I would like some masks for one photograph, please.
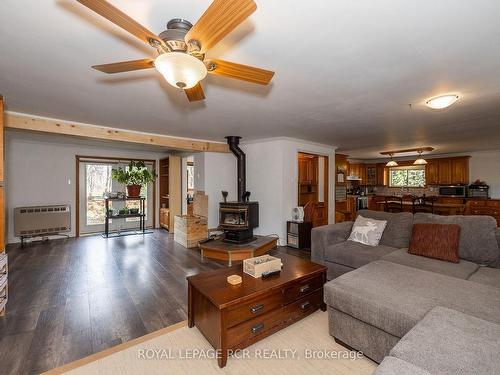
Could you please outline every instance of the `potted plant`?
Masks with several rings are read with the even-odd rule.
[[[156,177],[156,173],[147,169],[143,161],[131,161],[128,165],[128,167],[124,169],[120,167],[112,170],[112,178],[118,182],[122,184],[126,185],[127,191],[127,196],[135,198],[140,197],[140,193],[142,186],[146,184],[154,181]]]

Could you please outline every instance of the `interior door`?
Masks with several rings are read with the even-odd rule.
[[[111,179],[111,173],[112,169],[120,167],[125,168],[128,162],[100,161],[88,160],[90,161],[80,161],[79,166],[79,233],[84,234],[104,232],[105,216],[105,203],[104,196],[106,192],[125,192],[125,186]],[[109,226],[110,231],[130,230],[139,227],[139,218],[127,218],[125,219],[110,219]],[[153,226],[153,193],[152,184],[147,185],[142,188],[141,195],[146,197],[146,226]],[[109,203],[109,207],[116,215],[121,208],[139,208],[139,201],[115,201]],[[147,168],[152,170],[152,165],[148,165]]]

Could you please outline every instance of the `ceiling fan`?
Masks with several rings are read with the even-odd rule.
[[[198,21],[194,25],[183,19],[173,19],[168,22],[166,30],[156,35],[105,0],[76,0],[80,3],[114,23],[157,50],[158,55],[155,59],[150,58],[93,66],[94,69],[110,74],[152,68],[156,68],[165,78],[169,84],[184,91],[190,102],[206,99],[201,83],[208,73],[265,85],[269,83],[275,72],[217,59],[205,59],[205,53],[235,28],[256,10],[256,3],[252,0],[214,0]]]

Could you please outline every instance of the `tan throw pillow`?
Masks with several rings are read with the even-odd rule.
[[[413,224],[412,236],[408,252],[412,254],[457,263],[459,262],[459,248],[460,226],[455,224]]]
[[[377,246],[379,243],[382,236],[384,230],[387,224],[387,220],[377,220],[369,218],[366,218],[360,215],[358,215],[352,229],[350,236],[347,240],[365,244],[371,246]]]

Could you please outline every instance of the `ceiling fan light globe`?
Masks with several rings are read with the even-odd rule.
[[[157,57],[154,64],[156,68],[164,77],[169,84],[176,88],[187,89],[194,87],[197,83],[205,78],[207,74],[207,69],[202,61],[188,54],[180,52],[163,53]]]

